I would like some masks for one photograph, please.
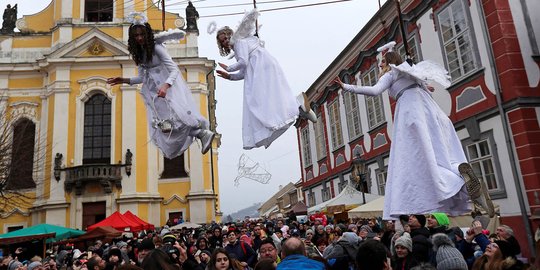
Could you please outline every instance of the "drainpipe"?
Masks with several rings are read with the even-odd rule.
[[[526,0],[520,0],[520,2],[522,9],[523,14],[526,27],[528,30],[528,34],[533,55],[539,56],[538,55],[540,54],[539,51],[537,42],[535,37],[534,28],[533,28],[529,13],[528,6],[527,8]]]
[[[503,107],[501,93],[502,93],[501,84],[498,74],[498,71],[494,61],[495,58],[492,46],[487,46],[488,50],[490,66],[494,80],[496,91],[496,99],[498,112],[501,117],[507,150],[510,160],[512,174],[513,174],[514,183],[517,190],[517,195],[521,212],[523,223],[525,227],[526,236],[531,254],[535,254],[535,244],[532,242],[533,236],[532,230],[527,215],[527,210],[525,204],[525,199],[523,195],[523,191],[524,189],[521,184],[521,180],[516,164],[516,158],[513,150],[515,147],[512,142],[510,131],[509,122]],[[491,41],[487,27],[487,22],[482,4],[482,0],[477,0],[478,8],[481,20],[481,26],[484,38],[488,41]]]
[[[213,147],[210,147],[210,154],[211,172],[211,176],[212,194],[215,195],[216,195],[215,190],[215,178],[214,173],[213,154]],[[212,69],[206,74],[206,78],[208,82],[209,75],[214,72],[216,66],[214,62],[214,65]],[[214,209],[215,212],[217,212],[217,198],[215,198]],[[211,105],[208,101],[207,108],[208,106],[208,108],[209,113],[211,109]],[[213,83],[213,89],[215,92],[215,87],[216,83],[214,78]]]

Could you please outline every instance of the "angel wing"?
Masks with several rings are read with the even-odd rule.
[[[161,44],[167,42],[171,42],[178,41],[184,38],[185,36],[185,32],[179,29],[168,29],[170,30],[160,32],[154,35],[154,39],[156,44]]]
[[[407,74],[422,82],[433,81],[440,84],[446,88],[451,85],[450,78],[447,71],[441,66],[437,63],[429,60],[425,60],[420,62],[415,65],[411,66],[405,62],[402,64],[397,66],[392,64],[390,66],[394,69]]]
[[[242,20],[231,38],[230,42],[232,45],[238,40],[254,35],[256,31],[256,21],[260,14],[258,10],[257,9],[253,9],[253,10],[246,12]]]

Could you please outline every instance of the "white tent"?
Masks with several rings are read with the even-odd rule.
[[[381,197],[380,195],[365,193],[364,195],[359,191],[348,184],[337,196],[329,200],[315,206],[308,208],[308,214],[313,213],[317,211],[321,211],[329,206],[334,206],[341,205],[350,206],[359,205],[363,203],[363,196],[365,196],[366,204],[369,202]]]
[[[349,218],[367,218],[383,216],[382,215],[384,204],[384,197],[381,197],[363,205],[357,207],[353,209],[349,210],[348,214]]]

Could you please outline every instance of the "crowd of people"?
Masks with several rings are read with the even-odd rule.
[[[320,218],[323,214],[317,213],[314,219],[302,222],[285,219],[263,220],[246,219],[242,222],[219,224],[214,223],[195,229],[183,228],[179,231],[170,231],[168,224],[154,231],[145,231],[125,234],[120,238],[108,241],[96,240],[91,243],[67,242],[52,245],[45,253],[45,259],[37,256],[38,251],[18,248],[11,254],[5,253],[0,262],[0,269],[13,270],[53,270],[58,269],[81,270],[155,270],[159,269],[174,270],[234,270],[343,269],[373,270],[384,269],[404,270],[413,269],[463,270],[520,269],[536,269],[522,257],[520,245],[514,236],[512,228],[501,224],[493,234],[486,230],[485,220],[479,219],[474,221],[469,229],[465,231],[458,227],[452,227],[447,215],[443,213],[434,213],[430,215],[418,215],[402,216],[399,221],[382,221],[376,218],[344,223],[334,223],[330,220]]]

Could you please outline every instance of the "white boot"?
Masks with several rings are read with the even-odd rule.
[[[209,150],[212,144],[215,134],[211,131],[206,129],[202,129],[197,135],[196,137],[201,141],[202,147],[201,151],[203,155],[207,153]]]
[[[307,96],[304,91],[301,94],[297,96],[297,101],[300,105],[300,111],[299,116],[303,117],[314,123],[318,122],[317,121],[317,118],[315,113],[314,112],[311,108]]]

